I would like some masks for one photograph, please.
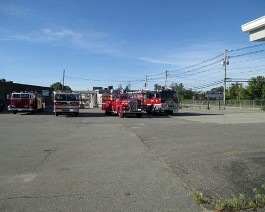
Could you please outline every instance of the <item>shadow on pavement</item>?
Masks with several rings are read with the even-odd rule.
[[[200,113],[186,112],[179,112],[177,113],[176,113],[172,115],[173,117],[186,116],[216,116],[225,115],[223,114],[208,113]]]
[[[124,117],[126,118],[150,118],[148,119],[154,118],[158,118],[156,119],[163,118],[180,117],[199,116],[218,116],[223,115],[225,114],[211,113],[206,113],[186,112],[178,112],[171,115],[167,115],[166,113],[156,114],[151,114],[143,113],[142,117],[138,117],[134,114],[128,114]],[[84,118],[89,117],[95,117],[102,118],[111,117],[115,117],[119,118],[117,114],[113,114],[105,115],[104,111],[98,110],[97,112],[93,109],[80,109],[80,113],[79,113],[78,117]],[[5,110],[1,112],[0,113],[1,114],[20,115],[27,115],[32,116],[36,115],[41,116],[55,116],[52,110],[53,109],[44,109],[44,111],[38,111],[33,113],[27,112],[19,112],[16,114],[12,114],[12,112]],[[58,116],[75,117],[74,115],[65,113],[65,114],[60,115]]]

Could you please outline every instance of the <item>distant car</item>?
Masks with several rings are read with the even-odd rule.
[[[5,105],[4,101],[0,99],[0,112],[4,110],[5,109]]]

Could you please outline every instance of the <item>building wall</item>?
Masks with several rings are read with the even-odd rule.
[[[250,41],[265,41],[265,26],[263,27],[262,27],[256,30],[254,30],[249,33],[250,37]]]
[[[73,91],[79,93],[81,96],[82,100],[82,104],[84,104],[84,107],[87,108],[87,107],[90,108],[98,107],[98,96],[99,91]]]
[[[8,95],[15,91],[18,92],[25,91],[32,92],[30,91],[35,92],[35,91],[41,94],[43,90],[48,90],[49,92],[49,96],[45,96],[44,98],[46,106],[50,106],[53,104],[52,97],[52,93],[53,89],[49,87],[45,87],[32,85],[20,84],[3,80],[1,81],[0,82],[0,99],[3,99],[7,106],[9,105],[9,101],[7,98]]]

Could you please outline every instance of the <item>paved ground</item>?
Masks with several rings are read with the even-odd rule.
[[[142,138],[148,146],[154,150],[160,157],[183,181],[191,189],[199,190],[211,197],[223,199],[235,194],[252,192],[253,187],[260,187],[265,181],[265,143],[264,139],[265,133],[265,113],[253,112],[244,113],[224,111],[194,111],[190,109],[179,112],[168,121],[165,128],[158,127],[162,122],[153,124],[153,131],[145,130],[145,125],[136,131]],[[149,125],[147,128],[152,129]]]
[[[191,190],[198,190],[213,198],[223,199],[239,193],[251,194],[252,188],[261,186],[265,181],[265,144],[264,140],[265,118],[265,112],[243,112],[212,110],[202,110],[184,109],[172,116],[145,116],[141,118],[126,118],[122,119],[116,116],[105,117],[100,109],[83,109],[79,117],[63,116],[56,117],[49,112],[39,113],[33,115],[0,113],[0,211],[201,211],[205,210],[192,199],[189,194]]]

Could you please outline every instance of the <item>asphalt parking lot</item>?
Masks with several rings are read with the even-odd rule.
[[[214,199],[224,199],[240,193],[251,195],[253,188],[259,188],[265,181],[265,112],[257,111],[239,111],[203,110],[186,108],[171,116],[156,116],[146,115],[142,118],[129,117],[121,119],[117,116],[107,116],[99,109],[82,109],[79,117],[68,116],[64,115],[57,117],[50,112],[37,113],[33,115],[0,113],[0,211],[205,211],[204,206],[199,206],[189,194],[193,191],[199,191]]]

